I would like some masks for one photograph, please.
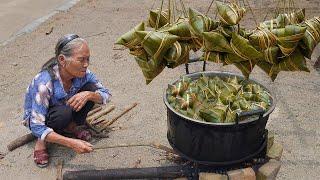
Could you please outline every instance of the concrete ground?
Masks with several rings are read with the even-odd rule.
[[[183,67],[179,67],[173,70],[167,69],[162,73],[149,85],[145,85],[143,76],[133,58],[127,51],[113,50],[113,44],[120,35],[128,31],[141,21],[146,19],[153,1],[142,0],[138,1],[119,0],[82,0],[69,11],[58,13],[31,33],[20,37],[0,49],[1,70],[0,75],[0,134],[0,152],[6,152],[6,145],[14,139],[29,132],[20,123],[23,111],[23,104],[25,89],[44,62],[54,55],[54,47],[58,38],[64,34],[71,33],[76,33],[87,39],[91,48],[92,61],[91,69],[111,91],[113,95],[112,103],[118,108],[107,117],[111,117],[134,102],[140,103],[137,107],[120,119],[114,126],[122,129],[110,132],[110,137],[93,143],[97,145],[113,145],[125,143],[148,142],[157,141],[168,146],[166,138],[166,109],[162,100],[162,96],[167,84],[176,79],[185,72]],[[284,148],[281,168],[277,179],[311,179],[319,179],[320,165],[320,125],[319,121],[320,95],[319,91],[320,83],[319,73],[311,67],[320,53],[319,47],[308,62],[311,73],[297,72],[281,72],[275,82],[271,82],[269,78],[257,67],[251,77],[256,79],[268,87],[276,97],[277,101],[276,109],[269,118],[268,129],[275,132],[275,140],[283,144]],[[34,143],[30,143],[7,154],[4,159],[0,159],[0,174],[7,179],[55,179],[56,171],[54,166],[58,159],[64,159],[64,171],[70,169],[80,169],[133,167],[137,160],[141,159],[141,167],[168,165],[172,162],[158,159],[163,158],[161,151],[142,147],[98,150],[88,154],[76,154],[68,149],[53,145],[48,146],[51,157],[49,168],[39,169],[34,165],[32,156]],[[319,15],[318,4],[317,0],[299,1],[298,6],[307,8],[308,17]],[[266,1],[260,6],[261,0],[251,4],[259,22],[266,13],[271,5]],[[203,0],[199,1],[184,0],[185,4],[205,13],[208,2]],[[235,68],[228,66],[224,67],[210,63],[207,70],[229,71],[239,73]],[[254,27],[252,16],[248,13],[243,24],[247,27]],[[191,65],[191,71],[197,71],[201,69],[199,65]],[[44,34],[54,27],[53,32],[49,35]]]
[[[38,0],[2,0],[0,3],[0,40],[0,44],[4,43],[12,38],[18,34],[23,32],[21,30],[25,29],[30,24],[34,23],[34,21],[52,13],[56,10],[68,3],[71,0],[52,0],[48,1]]]

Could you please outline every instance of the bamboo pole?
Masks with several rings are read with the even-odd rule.
[[[115,109],[115,106],[113,105],[107,108],[103,109],[95,114],[94,114],[86,119],[89,125],[93,120],[95,120],[108,113]]]
[[[63,179],[68,180],[90,180],[111,179],[156,179],[154,178],[161,179],[172,179],[180,177],[193,177],[196,172],[194,168],[187,166],[182,166],[177,166],[156,167],[140,168],[130,168],[112,169],[92,170],[70,171],[66,171],[63,176]]]
[[[102,106],[99,107],[94,109],[88,112],[90,113],[87,114],[87,118],[88,117],[94,114],[102,109]]]
[[[132,109],[136,106],[137,106],[137,103],[132,104],[130,107],[129,107],[125,109],[122,113],[115,117],[111,120],[103,124],[100,130],[100,132],[107,128],[107,127],[111,125],[121,117]]]

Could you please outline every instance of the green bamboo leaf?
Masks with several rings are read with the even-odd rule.
[[[221,22],[226,25],[230,25],[229,26],[238,24],[242,17],[244,16],[245,10],[244,8],[239,7],[235,4],[234,3],[228,4],[217,1],[216,2],[218,12],[218,16]]]
[[[148,22],[148,25],[153,28],[155,28],[158,16],[160,10],[158,9],[156,10],[150,10]],[[169,17],[168,10],[164,10],[166,11],[161,11],[160,16],[158,27],[159,28],[160,28],[166,25],[167,24],[169,24]]]
[[[148,54],[150,56],[155,60],[161,62],[159,61],[163,61],[163,57],[164,57],[167,50],[178,40],[178,36],[172,35],[168,33],[157,32],[153,31],[137,31],[136,33],[137,37],[143,42],[141,42],[142,46]]]
[[[219,24],[217,21],[214,21],[210,18],[193,9],[189,8],[189,17],[190,31],[195,35],[201,39],[202,39],[202,33],[211,31],[217,28]]]
[[[138,25],[128,32],[122,35],[116,42],[116,44],[122,45],[130,49],[134,48],[141,43],[141,39],[140,41],[136,36],[135,32],[138,31],[143,31],[145,30],[145,26],[143,22],[142,22],[138,24]]]
[[[248,60],[253,60],[261,58],[263,56],[261,52],[257,51],[249,42],[248,40],[235,33],[232,34],[231,45],[232,50],[233,48],[234,54],[235,54],[243,59]]]
[[[215,51],[220,52],[233,53],[233,51],[230,45],[230,44],[226,38],[221,34],[217,32],[205,32],[203,33],[204,41],[204,46],[206,51]]]

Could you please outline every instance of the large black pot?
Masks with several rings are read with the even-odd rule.
[[[177,152],[182,156],[194,162],[210,165],[230,165],[243,162],[255,156],[263,151],[266,146],[265,127],[270,113],[275,109],[275,102],[272,98],[272,104],[268,111],[252,118],[252,116],[244,120],[237,123],[211,123],[195,120],[176,112],[169,104],[167,100],[167,94],[165,91],[164,100],[167,107],[167,122],[168,128],[167,137],[170,144],[176,152]],[[195,73],[187,75],[186,76],[192,79],[198,79],[201,74],[211,77],[214,76],[223,77],[236,76],[240,79],[244,79],[242,76],[225,72],[202,72],[200,73]],[[263,85],[254,80],[247,80],[260,85],[270,93]]]

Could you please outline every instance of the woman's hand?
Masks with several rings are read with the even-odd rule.
[[[68,105],[73,108],[76,112],[80,111],[82,107],[86,104],[89,99],[90,101],[91,94],[94,92],[88,91],[84,91],[80,92],[71,97],[67,102],[67,106]]]
[[[80,154],[81,153],[88,153],[93,151],[93,145],[85,141],[78,139],[72,139],[71,145],[70,143],[72,149],[76,152]]]

